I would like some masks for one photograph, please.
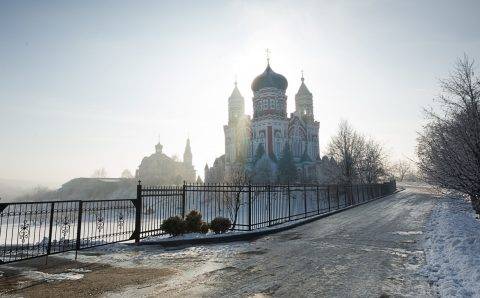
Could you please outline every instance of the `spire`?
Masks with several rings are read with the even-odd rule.
[[[163,148],[163,147],[160,142],[160,141],[155,145],[155,149],[156,153],[160,153],[161,155]]]
[[[240,92],[237,86],[237,80],[235,77],[234,88],[231,94],[230,98],[234,98],[243,99],[243,97]]]
[[[190,143],[190,139],[188,137],[187,140],[186,145],[183,157],[183,162],[189,165],[192,165],[192,155]]]
[[[311,96],[312,95],[310,91],[308,89],[304,82],[305,78],[304,77],[304,73],[302,69],[301,74],[301,84],[297,93],[297,95],[302,96],[300,95],[304,95]]]
[[[265,52],[266,52],[267,66],[269,66],[270,58],[270,53],[271,53],[270,49],[267,48]]]
[[[235,78],[234,84],[234,88],[229,98],[228,99],[228,114],[229,114],[228,118],[229,124],[236,122],[239,118],[243,116],[245,112],[244,109],[244,99],[239,90],[237,84],[237,79]]]

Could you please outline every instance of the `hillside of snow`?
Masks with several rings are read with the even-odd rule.
[[[431,214],[426,227],[425,242],[426,265],[423,272],[442,297],[480,297],[480,220],[477,219],[469,201],[460,197],[456,198],[451,196],[440,198]]]

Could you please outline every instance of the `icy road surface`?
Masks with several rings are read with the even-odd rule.
[[[426,279],[417,273],[419,268],[424,265],[424,255],[421,242],[423,228],[428,215],[434,205],[431,195],[423,190],[410,188],[402,192],[300,227],[245,243],[200,247],[177,251],[178,257],[176,266],[182,270],[177,276],[166,282],[139,287],[132,287],[116,295],[169,296],[186,296],[190,295],[203,296],[287,296],[291,297],[338,296],[346,297],[350,296],[378,297],[382,294],[417,296],[435,296]],[[171,252],[173,258],[176,252]]]
[[[293,229],[247,242],[241,242],[172,249],[164,249],[157,246],[134,246],[119,244],[81,251],[77,263],[71,260],[73,253],[49,258],[49,268],[27,263],[12,264],[4,276],[10,274],[12,278],[4,278],[4,287],[0,287],[0,293],[5,295],[29,297],[50,297],[61,296],[66,292],[72,293],[72,297],[98,296],[109,297],[165,297],[180,296],[231,297],[316,297],[320,296],[353,297],[378,297],[383,294],[394,296],[437,296],[437,292],[429,284],[425,275],[420,273],[425,264],[425,255],[422,250],[425,227],[428,216],[437,201],[427,188],[409,187],[404,191]]]

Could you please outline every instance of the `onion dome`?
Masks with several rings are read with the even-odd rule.
[[[288,83],[286,79],[283,75],[275,73],[271,68],[269,64],[268,65],[264,72],[255,78],[252,83],[251,87],[254,92],[256,92],[264,88],[276,88],[284,91],[288,88]]]

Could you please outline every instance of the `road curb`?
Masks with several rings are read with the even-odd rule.
[[[404,190],[406,188],[397,188],[396,191],[388,195],[378,197],[371,200],[333,211],[308,218],[285,226],[277,227],[273,227],[262,230],[247,232],[226,234],[221,237],[204,238],[184,239],[177,239],[167,240],[169,239],[154,241],[147,241],[136,244],[130,244],[133,245],[155,245],[165,247],[172,247],[203,244],[212,244],[230,242],[243,241],[256,239],[267,235],[280,232],[294,228],[344,211],[390,196]]]

